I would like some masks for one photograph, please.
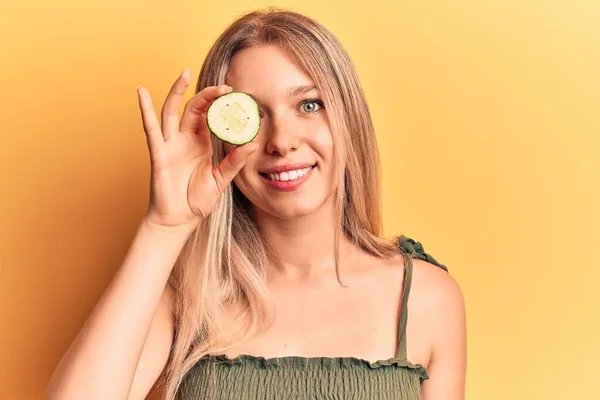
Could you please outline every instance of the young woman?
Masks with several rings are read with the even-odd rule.
[[[334,35],[312,19],[296,13],[271,9],[247,14],[232,24],[213,45],[201,70],[195,96],[187,102],[180,120],[178,111],[191,78],[187,69],[175,82],[163,106],[160,123],[146,88],[138,87],[139,101],[151,159],[151,191],[149,208],[121,268],[57,368],[47,390],[47,399],[143,399],[159,378],[164,378],[166,399],[194,399],[463,399],[465,382],[465,318],[462,292],[443,266],[426,254],[418,243],[403,237],[391,240],[380,238],[379,167],[376,139],[364,94],[350,59]],[[259,134],[252,142],[235,148],[208,134],[205,111],[214,99],[233,90],[248,93],[258,101],[262,120]]]

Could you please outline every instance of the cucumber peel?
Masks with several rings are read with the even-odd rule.
[[[259,132],[261,121],[259,107],[253,97],[246,93],[237,91],[234,91],[218,97],[212,102],[207,111],[206,118],[208,127],[211,133],[221,140],[233,145],[241,145],[249,142],[253,140]]]

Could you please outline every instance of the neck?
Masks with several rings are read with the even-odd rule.
[[[285,220],[257,211],[256,216],[262,232],[269,246],[274,252],[272,261],[273,273],[298,278],[306,278],[323,273],[335,273],[335,230],[338,223],[335,218],[333,197],[311,214],[290,220]],[[340,237],[340,264],[346,258],[350,257],[358,251],[355,247],[343,233]]]

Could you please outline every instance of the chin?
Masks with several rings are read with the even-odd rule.
[[[272,201],[262,207],[262,211],[279,219],[289,221],[305,217],[318,212],[322,207],[326,199],[312,196],[306,198],[288,199],[284,201]]]
[[[241,180],[235,184],[244,196],[253,206],[258,211],[262,214],[286,221],[290,221],[316,214],[322,213],[330,204],[333,199],[333,195],[335,192],[335,186],[332,190],[328,190],[319,182],[312,182],[312,184],[290,192],[279,192],[273,189],[265,188],[264,182],[254,182],[247,180]]]

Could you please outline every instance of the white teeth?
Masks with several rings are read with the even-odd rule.
[[[273,180],[282,181],[288,181],[295,180],[307,174],[313,167],[308,167],[303,169],[294,170],[278,173],[274,173],[268,174],[269,179]]]
[[[298,177],[304,176],[305,175],[310,171],[311,167],[308,167],[303,169],[297,170]]]

